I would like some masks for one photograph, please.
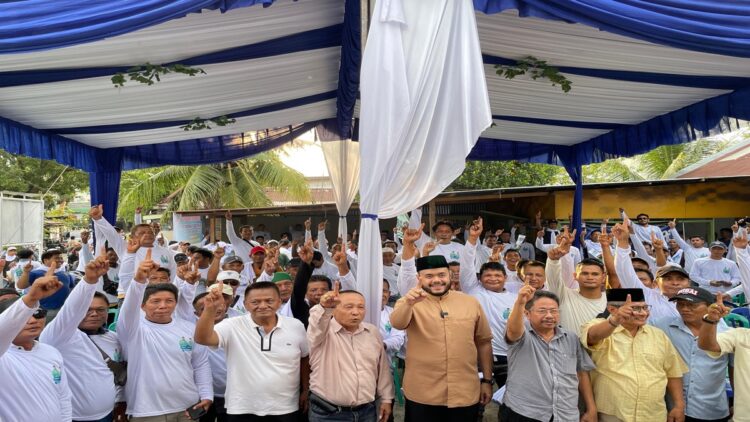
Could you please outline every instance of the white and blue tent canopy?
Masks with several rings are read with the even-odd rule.
[[[0,4],[0,147],[11,152],[58,161],[91,173],[92,203],[104,203],[108,218],[115,216],[120,171],[166,164],[196,164],[234,160],[275,147],[322,123],[344,138],[356,138],[355,105],[358,93],[361,38],[360,0],[104,0],[18,1]],[[750,120],[750,4],[744,1],[706,2],[683,0],[544,0],[474,0],[495,127],[487,129],[468,158],[478,160],[517,160],[562,164],[580,186],[580,166],[615,156],[631,156],[663,145],[690,141],[709,134],[734,128],[740,120]],[[558,68],[573,84],[568,94],[542,80],[505,79],[495,74],[495,64],[511,64],[526,56],[535,56]],[[179,63],[205,69],[205,76],[168,75],[152,86],[129,82],[117,89],[109,79],[116,73],[145,63],[160,64]],[[201,131],[185,131],[181,127],[197,117],[207,119],[220,116],[237,119],[234,124]],[[265,136],[250,137],[243,134],[262,130]]]

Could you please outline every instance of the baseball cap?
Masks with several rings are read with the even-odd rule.
[[[174,259],[175,263],[178,263],[187,262],[189,259],[187,255],[183,253],[178,253],[174,255]]]
[[[240,281],[241,278],[239,273],[235,271],[224,270],[219,273],[217,277],[217,281],[234,280]]]
[[[223,284],[222,294],[230,296],[233,296],[234,294],[233,290],[231,286],[227,284]],[[220,284],[211,284],[213,285],[209,286],[208,290],[213,291],[219,289]]]
[[[395,253],[393,249],[389,247],[383,247],[382,249],[382,253]]]
[[[271,281],[274,283],[285,281],[292,281],[291,275],[285,272],[275,272],[273,277]]]
[[[265,255],[266,251],[265,248],[261,246],[256,246],[252,248],[250,255],[252,256],[258,253],[264,253]]]
[[[709,249],[717,248],[727,249],[727,247],[723,242],[719,241],[715,241],[711,243]]]
[[[243,263],[243,261],[241,257],[234,255],[233,256],[229,256],[224,259],[223,262],[224,266],[226,264],[237,262]]]
[[[690,277],[688,272],[683,268],[677,265],[666,265],[658,269],[656,276],[656,278],[662,277],[670,273],[678,273],[689,279]]]
[[[702,288],[698,287],[691,287],[679,290],[676,295],[669,299],[669,301],[684,300],[694,303],[704,302],[709,304],[715,302],[715,297],[708,291]]]
[[[11,246],[7,248],[7,251],[16,250],[18,249],[15,246]]]

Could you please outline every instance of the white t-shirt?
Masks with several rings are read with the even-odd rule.
[[[665,241],[663,234],[660,228],[656,226],[650,225],[644,226],[637,224],[634,221],[632,225],[635,236],[641,241],[651,243],[651,236],[652,232],[658,239]]]
[[[69,387],[67,370],[64,366],[62,355],[53,347],[36,341],[31,350],[27,351],[11,343],[36,309],[28,308],[22,300],[18,300],[0,316],[0,421],[7,422],[55,422],[71,420],[71,395]]]
[[[69,384],[72,396],[72,414],[74,420],[100,420],[111,412],[116,401],[116,389],[113,375],[107,366],[100,352],[89,337],[78,329],[78,325],[85,317],[97,287],[82,280],[71,292],[57,316],[46,326],[40,336],[40,341],[56,348],[62,355],[66,365]],[[114,351],[106,353],[114,360],[119,360],[119,346],[115,346]],[[117,335],[109,332],[102,336],[110,337],[117,344]]]
[[[448,263],[456,261],[459,262],[461,258],[461,254],[465,245],[455,242],[451,242],[448,244],[442,244],[438,243],[435,248],[430,254],[431,256],[436,255],[443,255]]]
[[[738,265],[734,261],[724,258],[717,260],[710,258],[704,258],[696,259],[690,272],[690,279],[698,283],[703,288],[708,290],[713,293],[723,293],[740,284],[740,274]],[[727,287],[723,286],[711,286],[710,282],[715,280],[732,282],[732,286]]]
[[[301,322],[293,318],[278,316],[277,326],[267,335],[260,326],[253,321],[250,314],[235,318],[226,319],[215,326],[214,330],[219,335],[219,346],[226,351],[227,379],[225,402],[228,414],[251,414],[259,416],[288,414],[297,411],[299,405],[300,371],[301,359],[310,355],[305,328]]]
[[[581,327],[606,310],[607,299],[603,292],[598,299],[589,299],[583,296],[578,291],[568,287],[562,278],[563,277],[561,261],[565,259],[572,260],[572,258],[566,255],[559,260],[554,260],[548,259],[546,265],[546,287],[560,298],[560,325],[564,328],[579,335]],[[571,263],[568,267],[572,267]]]
[[[162,415],[182,411],[202,399],[213,400],[212,378],[207,348],[193,342],[194,324],[176,317],[168,324],[158,324],[147,320],[142,316],[140,308],[146,285],[133,281],[129,288],[119,316],[117,331],[128,361],[128,381],[126,385],[127,413],[132,416],[141,417]]]
[[[389,288],[392,296],[397,295],[398,293],[398,287],[397,285],[398,281],[398,277],[400,266],[393,264],[389,266],[383,265],[383,278],[387,280],[389,284]]]

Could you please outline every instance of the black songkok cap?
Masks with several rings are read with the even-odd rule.
[[[428,269],[444,268],[448,268],[448,263],[443,255],[432,255],[430,256],[422,257],[417,259],[416,262],[417,272]]]
[[[644,302],[645,300],[643,289],[637,288],[622,288],[620,289],[608,289],[606,292],[607,302],[623,302],[627,301],[627,296],[630,295],[632,302]]]

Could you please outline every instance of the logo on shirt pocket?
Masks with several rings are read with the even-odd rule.
[[[185,337],[181,337],[180,341],[179,342],[180,349],[184,352],[190,352],[194,349],[193,348],[194,343],[192,338],[190,338],[186,339]]]
[[[165,265],[169,264],[168,263],[168,258],[164,255],[163,254],[160,258],[161,263]]]
[[[53,364],[53,367],[51,372],[51,376],[53,381],[56,385],[61,383],[61,375],[62,373],[60,368],[57,364]]]
[[[451,260],[455,261],[459,260],[460,256],[459,255],[456,251],[452,251],[449,255],[451,259]]]

